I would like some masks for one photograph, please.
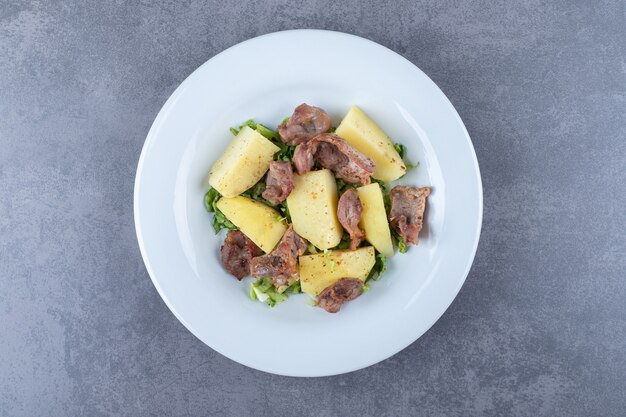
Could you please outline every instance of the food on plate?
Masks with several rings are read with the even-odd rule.
[[[278,147],[259,133],[246,125],[240,131],[211,169],[209,176],[209,184],[224,197],[234,197],[240,194],[258,182],[267,171],[275,153],[279,151]]]
[[[422,228],[423,222],[423,216],[426,203],[426,199],[430,193],[430,188],[426,187],[421,188],[417,187],[402,186],[398,185],[393,188],[390,193],[391,209],[390,208],[389,220],[393,228],[403,240],[405,244],[418,244],[418,235]]]
[[[283,235],[287,228],[286,224],[282,220],[281,215],[274,209],[258,201],[242,196],[228,198],[222,198],[216,203],[216,207],[222,212],[227,219],[231,222],[266,253],[272,251]]]
[[[345,278],[355,278],[365,281],[375,264],[375,251],[373,247],[367,246],[353,251],[349,250],[335,250],[309,255],[299,257],[299,276],[302,291],[311,295],[317,295],[340,279]]]
[[[336,282],[323,290],[318,296],[317,301],[317,305],[330,313],[335,313],[339,311],[341,307],[341,305],[358,297],[363,294],[364,284],[363,280],[352,278],[341,278]]]
[[[303,103],[274,130],[251,119],[230,131],[236,136],[210,170],[209,179],[210,188],[204,196],[205,207],[213,214],[212,225],[217,235],[223,228],[228,230],[220,251],[222,265],[227,272],[239,280],[251,276],[250,297],[272,307],[294,294],[305,293],[314,298],[313,304],[331,313],[337,313],[344,304],[369,291],[369,281],[381,279],[396,246],[401,254],[411,245],[417,245],[430,188],[397,185],[390,189],[389,182],[400,178],[413,166],[404,161],[406,149],[402,144],[392,142],[382,130],[357,107],[353,106],[337,128],[333,129],[332,120],[323,109]]]
[[[238,230],[231,230],[228,233],[221,248],[221,258],[222,264],[227,271],[239,280],[247,276],[251,275],[250,266],[251,259],[263,255],[263,251],[251,240],[245,234]]]
[[[291,163],[286,161],[271,161],[269,167],[269,169],[266,180],[266,187],[261,196],[274,205],[277,205],[285,201],[293,189],[294,183],[294,177]]]
[[[363,207],[363,212],[361,216],[360,225],[364,231],[365,239],[370,243],[381,253],[387,257],[393,256],[393,244],[385,207],[383,194],[378,183],[373,183],[368,185],[357,188],[356,191]]]
[[[347,114],[337,128],[335,133],[356,149],[371,159],[375,165],[375,170],[372,177],[385,182],[390,182],[396,180],[406,174],[407,168],[401,157],[395,148],[394,144],[378,125],[372,120],[357,106],[352,106]]]
[[[278,132],[282,141],[289,145],[295,146],[307,141],[319,134],[328,132],[332,126],[332,121],[329,115],[322,109],[304,103],[296,107],[291,117],[284,123],[278,126]]]
[[[338,136],[333,134],[320,134],[307,142],[297,146],[293,159],[297,170],[300,175],[308,172],[314,167],[314,162],[318,162],[323,167],[329,169],[334,173],[336,177],[349,183],[360,184],[369,184],[375,168],[374,164],[371,159],[361,153],[351,146],[344,140]]]
[[[360,244],[365,237],[365,233],[359,225],[362,217],[363,206],[356,190],[354,189],[347,189],[341,196],[338,203],[337,216],[339,221],[342,226],[350,236],[350,249],[355,250]]]
[[[326,169],[311,171],[303,175],[296,175],[294,179],[294,187],[287,200],[287,205],[295,231],[318,249],[329,249],[337,246],[340,242],[343,234],[343,230],[337,216],[337,209],[338,195],[336,181],[332,172]]]
[[[290,225],[279,243],[273,251],[266,255],[256,257],[251,260],[251,271],[250,275],[255,278],[271,277],[273,285],[277,288],[288,285],[289,280],[298,278],[298,258],[306,252],[307,248],[307,241],[302,238],[294,231],[293,226]]]

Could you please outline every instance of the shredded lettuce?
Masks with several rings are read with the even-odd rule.
[[[408,249],[408,247],[401,236],[397,234],[396,230],[392,230],[392,238],[393,242],[398,248],[400,253],[406,253]]]
[[[400,253],[406,253],[408,249],[408,246],[406,245],[401,237],[399,237],[398,240],[398,246]]]
[[[212,225],[216,234],[217,234],[223,229],[233,230],[237,230],[237,227],[230,221],[226,217],[221,211],[217,210],[213,218]]]
[[[292,222],[291,217],[287,203],[287,201],[283,201],[278,207],[281,212],[282,216],[286,219],[287,223],[291,223]]]
[[[275,154],[275,159],[290,162],[292,162],[294,153],[296,147],[288,145],[279,140],[273,141],[273,143],[281,149]]]
[[[298,280],[294,282],[286,289],[285,293],[288,294],[298,294],[302,292],[301,288],[301,284],[299,280]]]
[[[268,139],[272,140],[272,139],[276,140],[280,140],[277,132],[273,130],[272,130],[265,126],[261,124],[257,124],[256,126],[256,130],[262,135]]]
[[[273,205],[270,203],[262,197],[262,194],[265,190],[266,184],[261,180],[249,189],[242,193],[242,195],[247,197],[264,203],[268,205]]]
[[[377,251],[375,259],[375,263],[366,280],[367,283],[370,279],[379,280],[382,274],[386,271],[387,267],[387,258],[382,254]]]
[[[216,204],[221,197],[220,193],[216,189],[210,188],[205,195],[204,201],[205,207],[208,211],[214,214],[212,221],[212,225],[216,234],[218,234],[222,229],[235,230],[238,228],[230,221],[226,217],[217,207]]]
[[[263,277],[251,283],[250,296],[251,299],[266,303],[271,307],[273,307],[278,303],[285,301],[290,294],[296,294],[301,292],[300,282],[296,280],[290,281],[290,285],[283,286],[277,289],[273,285],[271,277]]]
[[[396,143],[395,142],[394,147],[398,153],[401,158],[404,159],[406,152],[406,146],[400,143]]]
[[[220,193],[216,190],[212,188],[210,188],[205,195],[204,201],[205,205],[205,208],[210,212],[215,212],[218,210],[216,206],[217,201],[221,198],[221,197]]]
[[[336,179],[337,188],[338,190],[338,194],[341,195],[349,189],[355,189],[359,186],[357,184],[353,184],[347,183],[344,180],[340,179]]]
[[[348,233],[344,232],[340,242],[334,249],[348,249],[350,245],[351,241],[350,237]]]
[[[233,135],[237,135],[242,128],[246,126],[250,127],[250,128],[255,130],[257,129],[257,125],[254,121],[253,119],[250,119],[240,125],[236,128],[230,128],[230,131]]]
[[[406,146],[400,143],[396,143],[395,142],[394,147],[400,156],[403,160],[407,169],[407,172],[412,169],[416,168],[420,165],[418,161],[415,165],[407,161],[405,157],[406,157]]]
[[[241,195],[257,201],[278,210],[280,213],[279,219],[283,219],[291,221],[290,219],[285,213],[286,201],[277,206],[273,204],[269,201],[262,197],[262,193],[266,190],[266,184],[262,178],[260,181],[250,188],[241,194]]]

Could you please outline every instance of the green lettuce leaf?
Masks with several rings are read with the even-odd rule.
[[[340,243],[334,248],[332,249],[348,249],[350,245],[351,240],[349,234],[344,231],[344,233],[342,236]]]
[[[408,251],[408,247],[401,236],[397,234],[396,230],[392,230],[392,240],[395,246],[397,246],[400,253],[405,253]]]
[[[291,281],[290,285],[278,288],[278,289],[273,286],[271,277],[263,277],[251,283],[250,296],[251,299],[266,303],[271,307],[273,307],[278,303],[285,301],[290,294],[296,294],[301,292],[300,282],[296,280]]]
[[[208,212],[214,213],[212,221],[212,225],[216,234],[217,234],[223,229],[236,230],[237,228],[233,223],[229,221],[223,213],[217,208],[216,203],[221,197],[220,193],[216,189],[210,188],[205,195],[204,200],[205,207]]]
[[[275,209],[275,206],[267,200],[262,197],[262,193],[266,190],[266,185],[263,179],[241,194],[244,196],[267,205]]]
[[[319,252],[319,251],[313,244],[309,243],[307,247],[307,252],[310,254],[315,254]]]
[[[281,149],[275,154],[275,159],[290,162],[292,162],[294,153],[296,147],[288,145],[279,140],[273,141],[272,142]]]
[[[210,188],[205,195],[204,199],[205,207],[209,212],[215,212],[217,209],[216,205],[215,205],[217,202],[221,197],[220,193],[216,190],[212,188]]]
[[[359,186],[357,184],[353,184],[347,183],[344,180],[340,179],[336,179],[338,194],[340,196],[349,189],[355,189]]]
[[[417,168],[419,166],[419,162],[418,161],[415,165],[411,163],[406,160],[406,146],[400,143],[396,143],[395,142],[394,147],[404,162],[408,172],[409,170]]]
[[[387,258],[382,254],[376,251],[376,258],[375,263],[366,280],[367,283],[370,279],[379,280],[384,272],[386,271],[387,267]]]
[[[287,203],[286,199],[285,201],[281,203],[278,207],[280,212],[281,212],[282,216],[287,222],[288,223],[292,223],[291,217]]]

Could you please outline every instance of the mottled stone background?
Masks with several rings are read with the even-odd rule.
[[[176,416],[180,415],[443,416],[626,416],[626,14],[624,1],[518,1],[514,2],[408,1],[207,1],[1,1],[0,15],[0,416]],[[279,377],[249,369],[220,356],[191,335],[167,309],[150,282],[137,248],[132,215],[133,180],[140,150],[153,118],[177,85],[204,61],[226,48],[254,36],[290,28],[323,28],[354,33],[388,46],[421,67],[452,100],[472,136],[482,172],[485,197],[483,232],[474,266],[456,301],[432,329],[402,353],[367,369],[337,377],[306,379]]]

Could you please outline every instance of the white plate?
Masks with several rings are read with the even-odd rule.
[[[477,161],[468,133],[451,103],[428,77],[403,57],[373,42],[347,34],[314,30],[297,30],[270,34],[243,42],[215,56],[190,75],[169,98],[151,127],[139,161],[135,185],[134,214],[140,249],[152,281],[168,307],[191,332],[216,351],[244,365],[271,373],[294,376],[320,376],[344,373],[375,364],[402,350],[429,329],[451,304],[467,276],[476,251],[482,219],[482,187]],[[327,109],[336,125],[351,105],[358,105],[396,141],[406,144],[410,161],[419,161],[421,166],[402,179],[401,183],[432,187],[419,246],[391,258],[388,271],[365,295],[347,304],[337,315],[309,306],[306,295],[297,295],[273,308],[250,300],[248,282],[239,282],[224,272],[219,263],[219,249],[223,236],[216,237],[211,227],[211,215],[205,211],[202,198],[208,187],[205,175],[232,138],[228,128],[251,118],[273,127],[303,101]]]

